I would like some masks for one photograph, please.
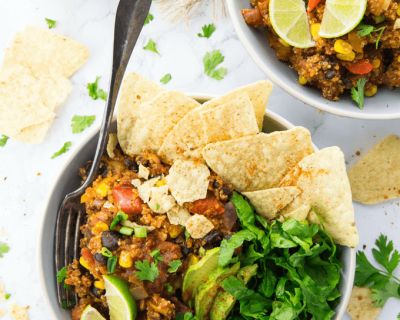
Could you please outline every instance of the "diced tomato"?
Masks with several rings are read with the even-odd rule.
[[[82,248],[81,251],[81,256],[87,261],[90,266],[93,266],[95,263],[94,257],[93,256],[88,248]]]
[[[318,5],[321,1],[322,0],[310,0],[308,1],[307,12],[309,13],[313,11]]]
[[[116,204],[119,208],[127,214],[140,214],[142,211],[142,200],[138,197],[133,195],[133,190],[131,186],[127,186],[121,185],[122,186],[118,186],[114,187],[113,192],[113,197]]]
[[[208,197],[208,198],[197,200],[190,204],[189,207],[190,212],[204,215],[215,214],[215,213],[220,214],[224,213],[224,205],[218,200],[214,197]]]
[[[361,60],[356,63],[349,65],[346,67],[350,72],[354,74],[361,75],[367,74],[373,70],[373,66],[369,61],[365,59],[366,60]]]

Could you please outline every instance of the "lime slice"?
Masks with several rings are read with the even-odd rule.
[[[315,45],[310,32],[310,29],[304,1],[302,0],[271,0],[269,6],[270,17],[271,23],[275,31],[279,36],[282,39],[292,46],[299,48],[307,48]]]
[[[364,16],[366,10],[367,4],[367,0],[327,0],[326,3],[323,18],[321,23],[321,27],[319,32],[319,36],[325,38],[334,38],[339,37],[350,32],[360,23]]]
[[[136,305],[135,301],[130,292],[128,284],[123,280],[118,277],[111,275],[103,276],[105,285],[106,295],[111,320],[135,320],[137,312]]]
[[[97,310],[90,305],[88,305],[84,310],[81,316],[80,320],[106,320]]]

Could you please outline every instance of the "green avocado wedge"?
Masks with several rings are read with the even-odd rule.
[[[211,273],[218,268],[218,260],[220,249],[221,248],[217,247],[207,251],[202,259],[188,268],[183,280],[182,291],[182,295],[183,301],[187,302],[191,300],[194,296],[195,290],[201,286],[199,285],[206,283],[209,278]]]
[[[234,296],[229,293],[222,290],[218,292],[215,298],[212,306],[210,312],[209,316],[210,320],[223,320],[227,319],[235,304],[236,300]],[[250,281],[252,277],[256,275],[258,266],[256,264],[248,266],[241,268],[237,274],[237,278],[246,284]]]
[[[220,283],[225,279],[229,277],[237,274],[240,268],[240,263],[237,263],[229,268],[219,268],[212,273],[209,278],[207,282],[199,286],[195,295],[195,313],[198,320],[205,320],[209,318],[209,314],[214,302],[216,296],[220,287]]]

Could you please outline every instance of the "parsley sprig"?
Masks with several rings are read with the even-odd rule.
[[[203,59],[204,71],[206,75],[217,80],[223,80],[227,73],[227,69],[223,67],[217,68],[220,64],[224,62],[225,57],[222,54],[220,50],[213,50],[215,51],[207,52],[205,55]]]
[[[157,265],[153,262],[151,263],[147,260],[139,260],[135,262],[135,266],[138,271],[136,271],[136,275],[139,280],[143,281],[148,280],[146,281],[154,282],[155,280],[159,275],[159,271]]]
[[[360,78],[362,79],[358,79],[357,83],[357,87],[353,87],[351,90],[351,94],[352,100],[356,103],[360,110],[364,108],[364,89],[367,82],[368,81],[364,78]]]
[[[149,24],[150,22],[154,20],[154,18],[153,14],[149,13],[146,18],[144,24],[145,25]]]
[[[66,282],[64,282],[67,276],[67,267],[64,266],[64,267],[57,271],[56,277],[57,283],[62,283],[65,289],[69,288],[69,286],[64,283]]]
[[[372,299],[376,307],[383,307],[387,300],[392,297],[400,299],[400,279],[394,275],[394,272],[399,265],[400,261],[400,255],[398,250],[394,249],[393,242],[388,240],[387,236],[381,234],[375,242],[376,247],[372,249],[372,254],[379,267],[376,267],[369,261],[364,252],[360,251],[357,254],[357,264],[355,278],[355,284],[360,287],[369,287],[372,291]]]
[[[202,26],[202,32],[197,34],[198,37],[205,38],[210,38],[212,35],[216,30],[216,29],[215,25],[211,23],[212,24],[207,24]]]
[[[165,74],[160,80],[160,81],[162,84],[166,84],[170,82],[172,78],[172,75],[169,73]]]
[[[173,273],[177,272],[179,268],[180,268],[182,264],[181,260],[172,260],[171,262],[170,260],[168,271],[169,273]]]

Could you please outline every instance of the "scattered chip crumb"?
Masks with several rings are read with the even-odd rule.
[[[380,308],[376,308],[373,304],[371,297],[371,290],[368,288],[363,288],[354,286],[352,292],[347,310],[352,320],[373,320],[377,319],[381,310]]]
[[[37,172],[36,174],[37,176],[41,176],[43,174],[41,172]]]
[[[115,158],[115,152],[114,152],[117,146],[118,142],[117,138],[117,134],[115,133],[110,133],[109,136],[106,149],[108,155],[111,159]]]
[[[175,202],[174,198],[170,195],[168,193],[168,187],[169,186],[165,185],[164,186],[156,187],[152,187],[151,190],[150,199],[148,203],[148,205],[153,212],[162,214],[163,213],[167,213],[174,205],[175,207]]]
[[[21,306],[14,304],[11,307],[10,313],[12,318],[16,320],[29,320],[29,316],[28,312],[29,310],[29,306]]]
[[[139,164],[138,173],[139,178],[144,178],[142,179],[148,180],[150,174],[150,170],[141,164]]]
[[[151,192],[151,188],[156,184],[159,179],[158,178],[154,178],[147,181],[142,184],[137,188],[138,190],[139,196],[142,200],[144,203],[148,203],[148,202],[150,199]]]
[[[190,235],[193,239],[198,239],[202,238],[207,235],[210,231],[214,229],[214,227],[212,223],[205,217],[203,215],[195,214],[188,219],[185,225],[186,228]]]
[[[142,183],[140,179],[133,179],[131,182],[132,185],[136,188],[138,188]]]
[[[191,216],[188,210],[182,207],[178,206],[174,206],[174,207],[170,209],[167,213],[167,217],[168,217],[170,223],[174,225],[180,225],[184,226]]]

